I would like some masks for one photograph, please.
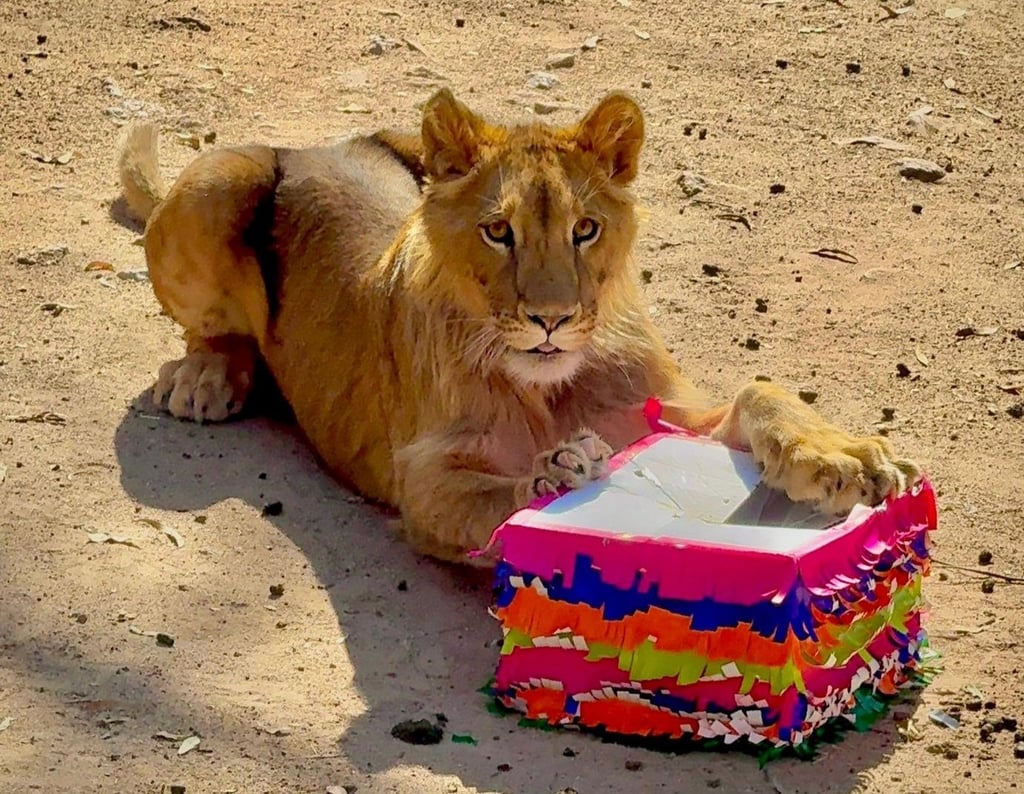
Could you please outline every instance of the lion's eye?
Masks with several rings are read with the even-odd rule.
[[[482,233],[487,241],[492,244],[508,247],[512,247],[514,240],[512,228],[508,221],[504,220],[497,220],[480,226]]]
[[[599,236],[601,228],[599,223],[591,218],[585,217],[576,221],[573,228],[573,243],[577,246],[594,240]]]

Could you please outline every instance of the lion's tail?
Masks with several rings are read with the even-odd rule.
[[[133,213],[143,221],[147,220],[155,208],[167,194],[167,190],[159,170],[158,147],[158,130],[153,123],[144,123],[130,127],[121,145],[118,157],[118,168],[125,200]]]

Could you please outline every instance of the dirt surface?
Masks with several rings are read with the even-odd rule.
[[[902,736],[893,718],[824,751],[816,762],[780,761],[764,770],[742,754],[657,755],[570,734],[526,730],[488,713],[480,694],[498,657],[487,580],[418,559],[395,537],[391,519],[329,481],[291,428],[263,417],[202,428],[155,415],[144,397],[160,362],[181,354],[180,336],[135,272],[145,267],[137,229],[124,222],[112,160],[119,126],[137,116],[160,121],[167,176],[173,176],[212,130],[218,142],[317,143],[359,129],[417,124],[417,106],[439,85],[450,85],[476,109],[506,121],[542,110],[564,123],[612,87],[631,90],[648,113],[649,139],[637,191],[651,211],[638,251],[650,306],[680,362],[701,385],[724,398],[756,374],[817,393],[817,406],[852,429],[868,432],[883,420],[898,448],[926,464],[942,496],[936,558],[954,565],[1024,575],[1022,479],[1024,359],[1024,137],[1021,133],[1024,9],[1017,3],[918,0],[892,20],[875,1],[649,2],[483,2],[293,3],[8,0],[0,5],[0,229],[0,792],[227,792],[535,792],[718,791],[729,792],[996,792],[1024,786],[1024,760],[1014,759],[1012,730],[979,741],[983,717],[1024,717],[1022,586],[997,579],[987,594],[978,575],[938,566],[927,587],[934,644],[945,653],[945,670],[919,701],[896,712],[914,726]],[[439,713],[449,719],[443,744],[413,747],[390,736],[393,724]],[[965,685],[976,685],[995,709],[963,712],[958,732],[930,723],[928,711],[965,702]],[[549,90],[528,88],[527,77],[558,52],[575,52],[575,66],[549,70],[560,83]],[[898,161],[926,157],[949,171],[935,184],[900,178]],[[676,181],[685,168],[707,180],[692,200]],[[906,151],[842,142],[868,134],[897,141]],[[136,545],[88,543],[89,532],[123,536]],[[159,732],[202,740],[185,755]],[[173,648],[135,631],[172,634]],[[369,55],[374,35],[397,43]],[[451,743],[451,733],[473,735],[476,745]],[[843,261],[808,253],[839,248]]]

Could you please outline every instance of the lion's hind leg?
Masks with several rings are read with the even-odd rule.
[[[225,420],[241,411],[253,387],[259,354],[254,340],[250,337],[232,334],[206,338],[186,333],[186,356],[180,359],[169,361],[160,367],[153,389],[153,399],[156,404],[176,417],[202,422],[216,422]]]
[[[218,150],[196,159],[189,165],[149,219],[145,240],[148,267],[156,296],[168,314],[185,328],[186,356],[162,365],[153,392],[154,402],[177,417],[197,421],[221,421],[240,412],[252,390],[262,342],[267,332],[269,305],[260,257],[270,255],[255,248],[269,235],[273,194],[278,180],[276,153],[270,147],[252,147]]]

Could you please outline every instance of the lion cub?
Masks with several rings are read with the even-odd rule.
[[[611,93],[571,127],[491,125],[443,89],[425,105],[420,136],[384,132],[327,147],[296,150],[254,146],[220,149],[197,157],[167,192],[159,179],[155,130],[147,125],[131,130],[119,162],[125,193],[132,208],[147,221],[145,248],[154,290],[165,310],[185,328],[186,356],[162,365],[153,398],[175,416],[200,422],[224,420],[240,411],[251,391],[256,364],[263,359],[309,440],[332,474],[367,496],[400,508],[408,539],[425,554],[456,561],[486,544],[492,529],[512,511],[564,486],[577,487],[599,475],[610,454],[648,431],[640,409],[651,394],[664,400],[667,420],[754,452],[769,483],[797,499],[837,513],[899,493],[920,474],[916,464],[896,458],[885,438],[856,438],[829,424],[791,394],[768,383],[751,383],[726,404],[713,407],[684,379],[651,323],[638,293],[632,253],[637,230],[637,203],[628,188],[636,176],[644,132],[643,113],[629,96]]]

